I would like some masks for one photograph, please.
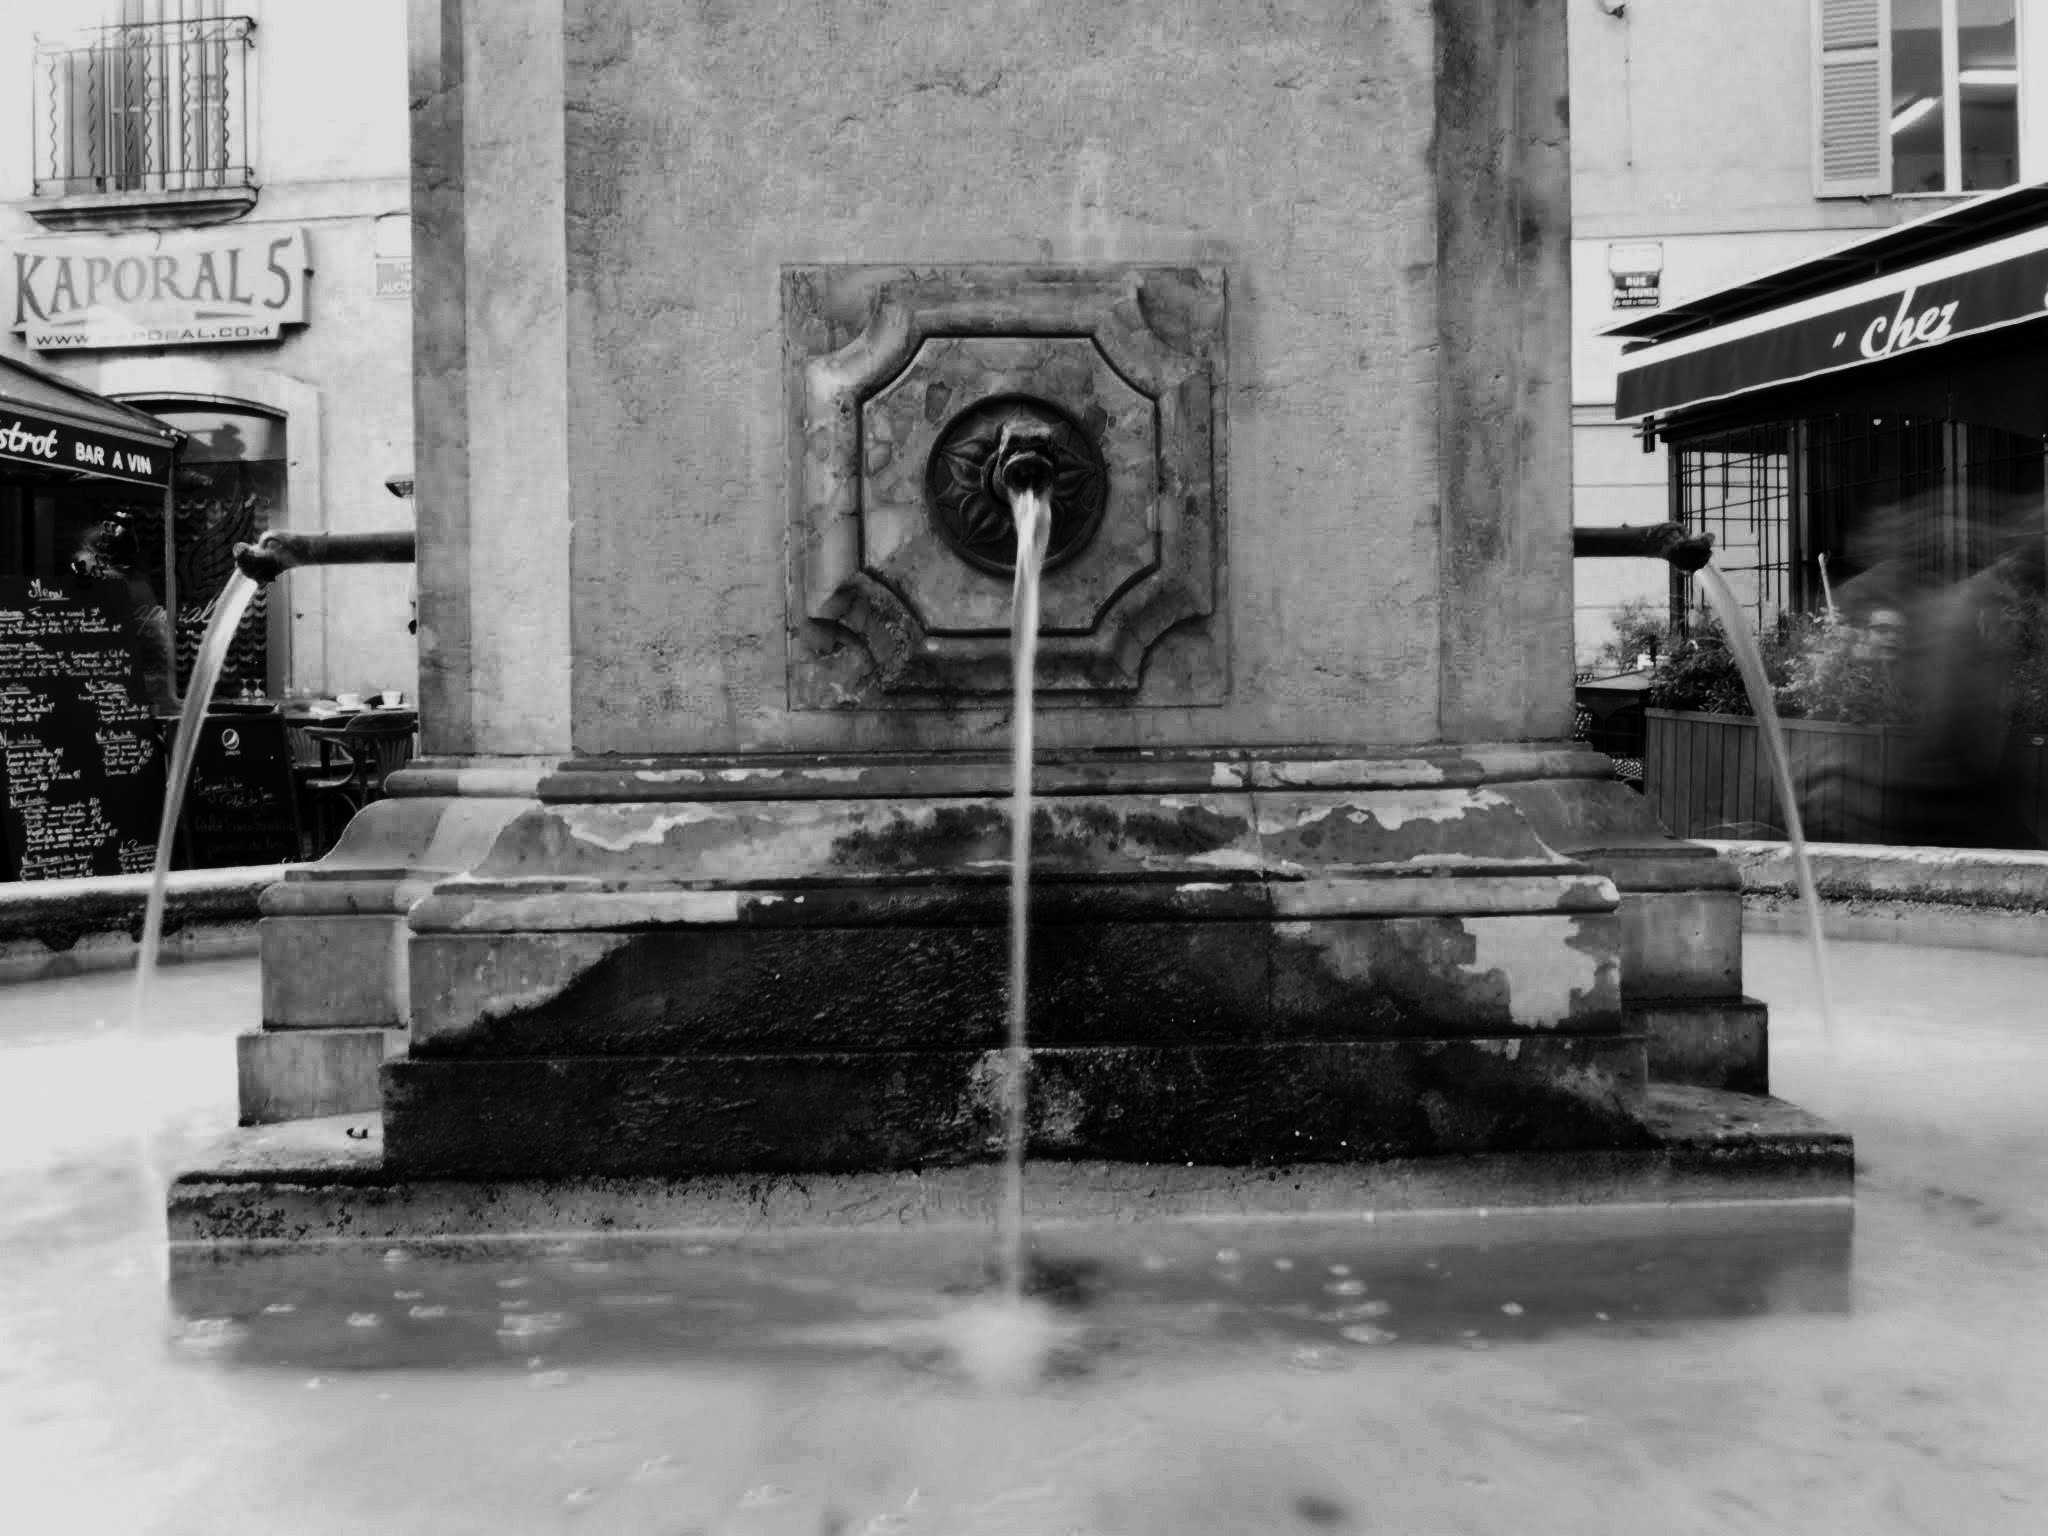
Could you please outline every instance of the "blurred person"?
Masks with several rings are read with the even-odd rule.
[[[1815,840],[1904,843],[1933,846],[2034,848],[2045,841],[2013,776],[2006,749],[2014,717],[2014,677],[2022,640],[2019,616],[2041,604],[2043,542],[2037,496],[2025,507],[1978,518],[1953,547],[1999,550],[1993,562],[1969,576],[1945,580],[1934,566],[1943,504],[1929,494],[1871,511],[1848,532],[1845,564],[1855,573],[1834,592],[1839,614],[1825,623],[1804,673],[1816,696],[1801,700],[1809,717],[1889,726],[1892,744],[1881,758],[1875,738],[1822,751],[1812,746],[1800,777],[1802,817]],[[1831,639],[1841,648],[1822,654]]]
[[[1882,666],[1889,666],[1898,660],[1903,649],[1907,620],[1904,612],[1889,606],[1880,606],[1873,609],[1859,631],[1858,659]]]
[[[160,714],[177,709],[174,642],[168,613],[142,565],[137,526],[144,516],[128,508],[112,512],[87,535],[69,562],[73,578],[113,614],[122,626],[131,658],[130,696]]]
[[[1901,664],[1909,720],[1902,767],[1905,796],[1900,834],[1913,843],[1937,846],[2027,848],[2042,846],[2038,829],[2030,825],[2009,778],[2006,747],[2012,728],[2012,688],[2023,604],[2040,601],[2040,577],[2024,555],[2010,553],[1971,577],[1925,590],[1908,615],[1909,644]]]

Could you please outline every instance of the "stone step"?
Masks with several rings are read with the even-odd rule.
[[[240,1118],[246,1126],[377,1109],[380,1103],[379,1071],[384,1060],[403,1053],[407,1037],[404,1029],[362,1028],[265,1029],[245,1033],[236,1039]]]
[[[1649,1077],[1655,1082],[1690,1085],[1748,1094],[1768,1093],[1768,1006],[1752,998],[1739,997],[1719,999],[1628,999],[1623,1006],[1627,1029],[1646,1039]]]
[[[937,1228],[992,1229],[1003,1173],[994,1164],[850,1174],[679,1174],[624,1178],[583,1175],[487,1180],[409,1174],[384,1155],[381,1117],[371,1114],[228,1131],[170,1186],[168,1230],[174,1252],[211,1265],[213,1252],[257,1244],[444,1242],[512,1235],[721,1235],[774,1252],[792,1231],[869,1231],[895,1235]],[[1668,1219],[1692,1207],[1709,1219],[1731,1211],[1835,1209],[1849,1219],[1855,1154],[1848,1135],[1779,1100],[1652,1084],[1643,1115],[1648,1144],[1620,1149],[1391,1158],[1369,1163],[1295,1163],[1252,1168],[1043,1160],[1026,1165],[1024,1184],[1027,1220],[1038,1223],[1379,1216],[1456,1211],[1477,1213],[1509,1230],[1550,1229],[1560,1216]]]
[[[1002,1155],[1007,1056],[1002,1051],[936,1050],[391,1062],[383,1068],[384,1120],[390,1164],[408,1174],[480,1177],[868,1171],[985,1161]],[[1360,1161],[1401,1155],[1641,1146],[1646,1064],[1640,1037],[1572,1037],[1245,1045],[1052,1047],[1033,1051],[1028,1149],[1032,1157],[1226,1165]]]

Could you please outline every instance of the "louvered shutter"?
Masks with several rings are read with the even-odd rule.
[[[1817,197],[1887,195],[1891,189],[1889,0],[1813,0],[1814,70],[1814,176]]]

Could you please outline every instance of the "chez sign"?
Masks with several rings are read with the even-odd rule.
[[[1925,352],[1948,342],[2048,318],[2048,228],[2040,228],[1859,285],[1624,353],[1617,379],[1616,416],[1621,419],[1679,409],[1803,379]]]
[[[303,228],[242,227],[184,235],[50,238],[26,242],[11,253],[12,326],[29,347],[44,351],[232,343],[278,339],[284,326],[306,322],[307,243]]]

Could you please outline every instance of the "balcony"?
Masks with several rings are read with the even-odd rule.
[[[27,212],[45,226],[116,228],[145,223],[213,223],[241,216],[257,198],[252,142],[255,114],[251,91],[255,21],[247,16],[106,26],[59,41],[38,38],[34,63],[34,184]]]

